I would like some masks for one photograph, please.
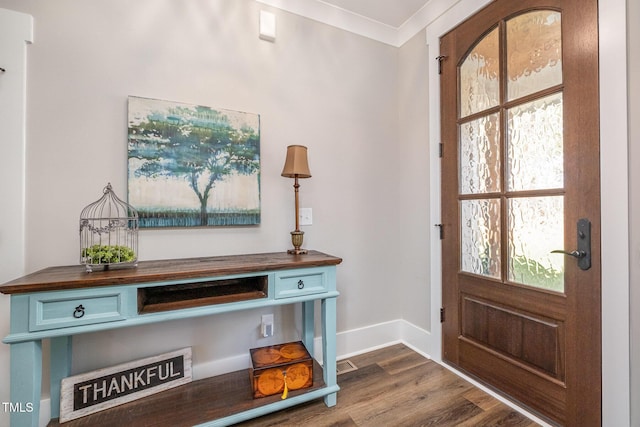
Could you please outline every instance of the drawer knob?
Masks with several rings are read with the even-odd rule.
[[[85,308],[82,306],[84,305],[80,305],[76,307],[74,312],[73,313],[73,317],[77,319],[82,318],[85,314]]]
[[[304,287],[304,282],[303,280],[299,280],[297,284],[298,288],[299,289],[303,289]]]

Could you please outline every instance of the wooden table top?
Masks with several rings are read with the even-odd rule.
[[[123,268],[111,268],[107,270],[95,270],[89,274],[84,265],[63,266],[49,267],[0,285],[0,293],[13,294],[98,287],[105,286],[124,285],[162,281],[221,276],[256,272],[339,265],[343,259],[316,251],[310,251],[306,255],[292,255],[285,252],[192,258],[140,261],[137,267]]]

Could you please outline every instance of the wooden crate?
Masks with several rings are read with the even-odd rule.
[[[285,399],[288,391],[311,387],[313,383],[313,361],[303,343],[299,341],[252,349],[250,351],[252,366],[250,370],[253,387],[253,397],[258,398],[281,393]],[[285,382],[287,391],[285,393]]]

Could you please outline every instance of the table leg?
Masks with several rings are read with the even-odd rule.
[[[4,409],[11,412],[10,418],[12,427],[38,427],[41,395],[42,367],[42,351],[41,340],[36,340],[11,344],[10,353],[10,364],[11,368],[10,379],[10,408]]]
[[[69,376],[71,372],[72,350],[72,340],[70,336],[59,337],[51,338],[50,343],[50,380],[51,414],[51,418],[58,418],[60,415],[61,380]]]
[[[336,324],[336,298],[322,299],[321,306],[323,345],[323,372],[325,384],[329,387],[333,386],[337,386],[337,368],[336,359],[337,355],[336,342],[337,325]],[[333,393],[328,395],[323,399],[327,407],[335,406],[337,402],[337,393]]]
[[[305,346],[307,350],[313,357],[314,353],[314,333],[315,329],[314,306],[315,301],[307,301],[302,303],[302,339]]]

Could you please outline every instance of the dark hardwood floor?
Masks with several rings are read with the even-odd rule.
[[[504,426],[533,427],[537,424],[438,364],[421,356],[402,344],[398,344],[373,352],[349,358],[359,369],[337,376],[341,389],[338,395],[338,405],[328,409],[321,400],[315,401],[239,424],[236,426],[279,426],[321,427],[326,426],[364,426],[368,427],[431,426],[445,427],[450,426]]]

